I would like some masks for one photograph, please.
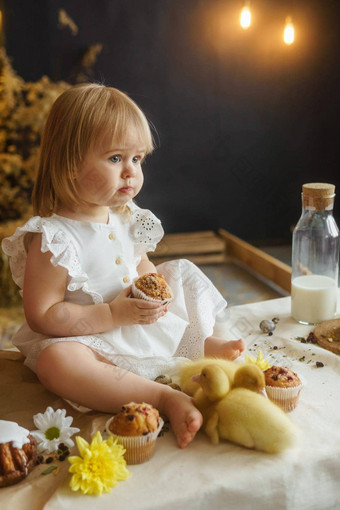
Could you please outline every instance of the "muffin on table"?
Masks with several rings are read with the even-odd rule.
[[[146,403],[139,403],[131,402],[128,404],[124,405],[119,413],[114,416],[107,422],[106,427],[108,434],[118,438],[120,444],[122,444],[126,450],[124,456],[127,464],[138,464],[150,459],[153,455],[157,437],[164,423],[157,409]]]
[[[296,408],[302,387],[302,383],[297,374],[290,369],[278,366],[272,366],[264,372],[265,377],[266,391],[269,399],[271,400],[281,407],[284,411],[289,412]]]

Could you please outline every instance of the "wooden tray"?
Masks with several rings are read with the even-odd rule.
[[[153,254],[149,254],[151,261],[157,265],[168,260],[179,258],[186,258],[198,265],[224,263],[234,260],[241,264],[277,285],[290,294],[291,284],[291,267],[272,256],[244,241],[223,229],[220,229],[217,233],[212,231],[206,231],[189,233],[167,234],[158,245],[156,250]]]

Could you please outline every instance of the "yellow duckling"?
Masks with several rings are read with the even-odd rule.
[[[203,416],[203,421],[206,422],[209,418],[216,402],[226,396],[233,387],[244,387],[250,390],[262,393],[266,396],[264,375],[258,366],[248,364],[240,365],[230,361],[222,359],[210,358],[205,358],[194,362],[190,369],[188,367],[184,377],[188,377],[195,370],[202,369],[200,374],[191,377],[191,382],[186,385],[194,383],[196,388],[193,398],[195,404]],[[225,373],[225,377],[220,376],[217,382],[216,378],[218,374],[214,377],[209,377],[206,371],[207,367],[212,367],[214,371],[216,366]]]
[[[265,379],[263,371],[261,370],[259,366],[252,364],[244,364],[239,367],[236,371],[234,375],[233,384],[233,388],[238,388],[242,387],[261,394],[267,398],[265,387]]]
[[[294,445],[298,435],[298,431],[296,427],[282,410],[268,399],[257,393],[247,388],[239,387],[232,388],[224,397],[215,399],[220,393],[218,388],[226,389],[230,381],[226,382],[227,376],[223,369],[218,365],[209,364],[203,368],[199,377],[199,382],[203,393],[197,392],[193,398],[199,409],[203,405],[203,415],[204,419],[203,428],[213,444],[218,444],[220,438],[228,440],[248,448],[252,448],[270,453],[279,453]],[[250,365],[244,365],[239,369],[243,372],[239,379],[236,373],[235,378],[239,385],[248,378],[245,375]],[[258,386],[254,380],[255,369],[246,382],[254,389]],[[258,390],[262,384],[260,376]]]
[[[233,371],[229,374],[225,372],[225,366],[211,363],[211,364],[202,367],[201,373],[192,377],[192,381],[198,386],[193,397],[193,401],[195,405],[200,411],[203,417],[203,424],[207,422],[214,411],[216,403],[225,397],[231,389],[233,377]],[[213,371],[216,369],[222,373],[217,382],[215,377],[209,377],[209,368]]]
[[[188,395],[193,396],[200,386],[197,379],[194,376],[201,373],[202,369],[207,366],[212,364],[217,365],[224,371],[230,381],[232,381],[234,377],[236,371],[240,365],[232,361],[226,359],[220,358],[212,358],[206,357],[201,359],[200,359],[186,363],[181,367],[179,376],[180,380],[179,384],[183,392],[187,393]]]

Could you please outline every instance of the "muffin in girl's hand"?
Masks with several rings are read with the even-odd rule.
[[[172,292],[165,279],[163,275],[156,273],[148,273],[141,276],[133,282],[132,289],[132,293],[133,297],[161,303],[166,304],[170,302],[173,298]]]
[[[302,387],[302,382],[296,373],[289,369],[277,366],[272,366],[264,372],[266,385],[265,387],[268,398],[281,407],[284,411],[289,412],[293,410],[297,405]]]
[[[107,432],[111,435],[118,438],[119,442],[123,445],[126,450],[124,456],[127,464],[138,464],[150,459],[153,455],[157,437],[164,423],[157,409],[146,403],[137,403],[131,402],[122,407],[121,411],[109,420],[106,425]]]

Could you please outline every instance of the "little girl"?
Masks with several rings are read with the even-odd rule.
[[[21,290],[26,321],[12,341],[26,357],[25,363],[33,370],[47,389],[74,403],[104,412],[117,412],[123,404],[133,401],[150,403],[169,418],[179,446],[184,447],[193,439],[203,420],[188,395],[153,381],[158,374],[171,372],[184,359],[195,359],[205,355],[235,359],[244,349],[243,340],[226,341],[212,335],[215,318],[226,306],[224,299],[202,272],[189,261],[181,260],[164,263],[156,268],[148,259],[147,253],[154,250],[164,233],[160,222],[150,211],[139,208],[133,201],[143,185],[142,162],[153,149],[152,135],[144,114],[128,96],[115,89],[95,84],[71,87],[56,100],[48,117],[43,134],[38,172],[33,195],[34,216],[12,236],[2,242],[3,251],[9,256],[13,278]],[[162,273],[172,289],[175,298],[169,307],[131,297],[131,281],[148,272]]]

